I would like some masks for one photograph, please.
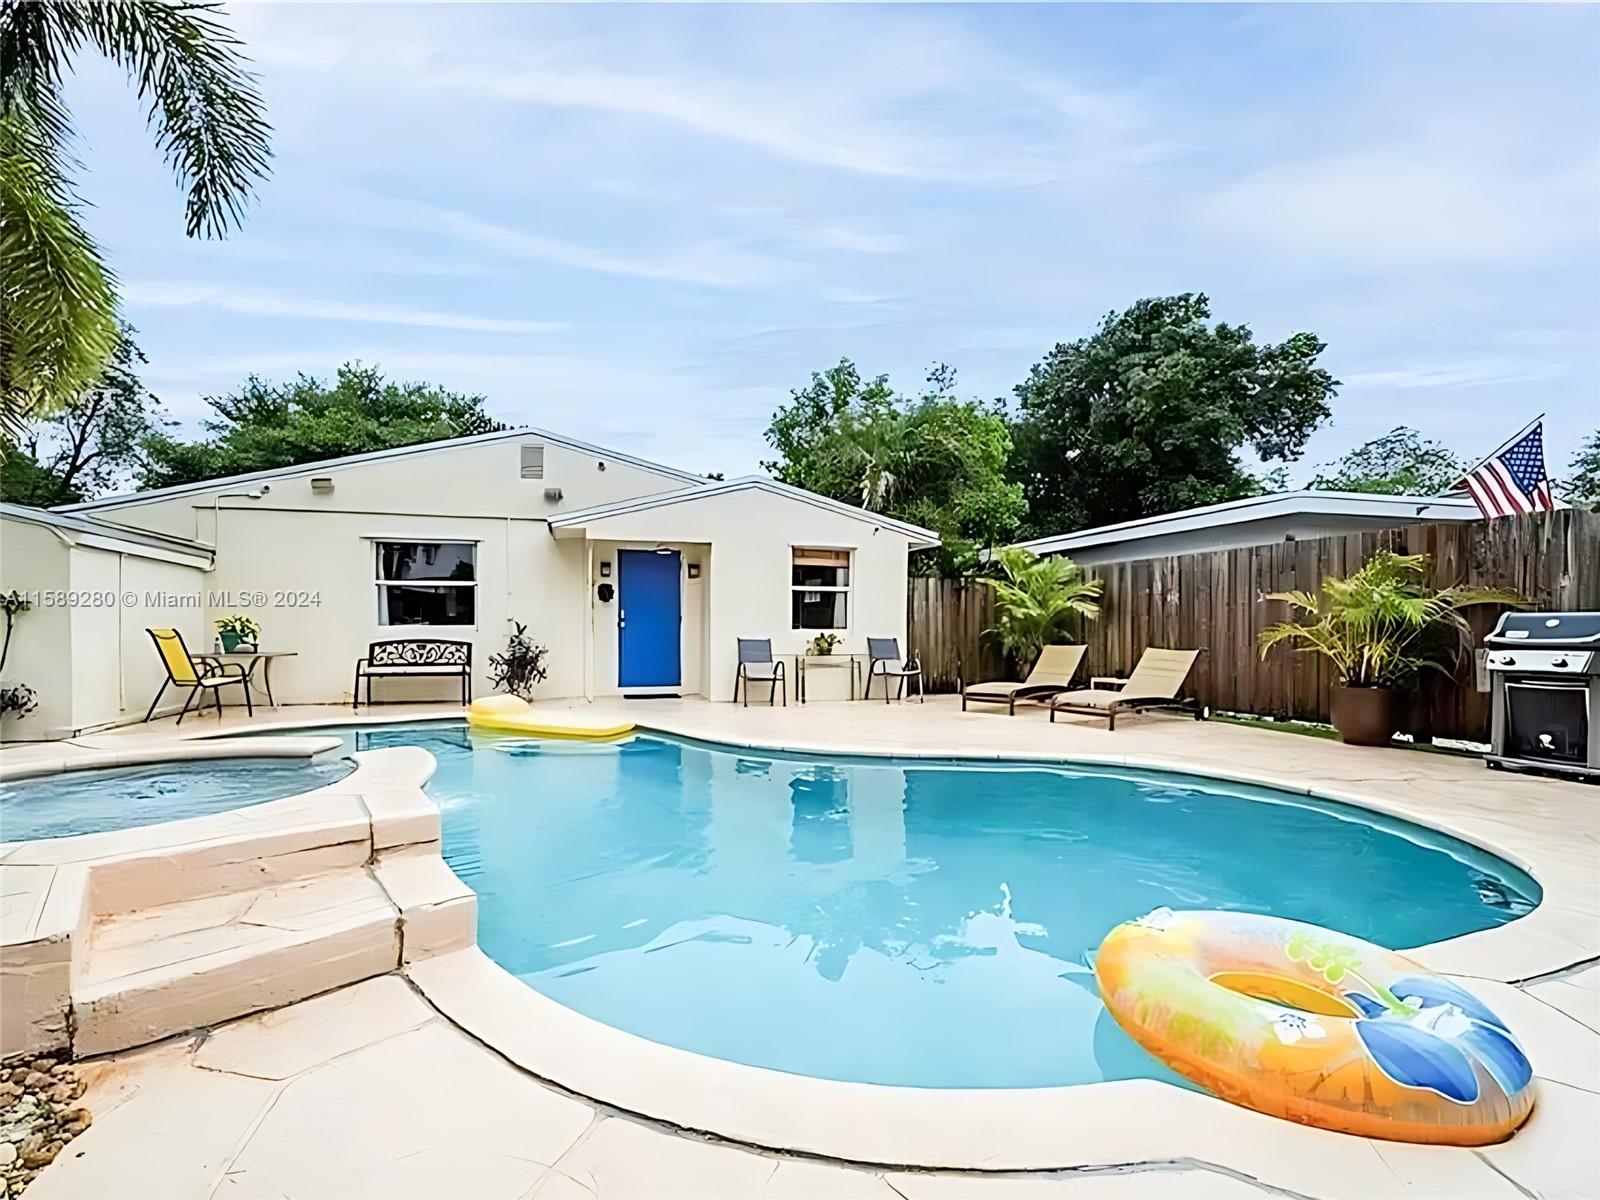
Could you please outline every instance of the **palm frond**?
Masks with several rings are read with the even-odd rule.
[[[0,112],[0,413],[8,440],[16,441],[22,422],[56,412],[94,382],[117,343],[117,307],[111,278],[94,243],[65,199],[66,184],[54,171],[46,146],[49,137],[22,108]]]
[[[238,40],[219,18],[220,4],[145,0],[99,3],[80,3],[85,30],[106,56],[125,68],[135,82],[139,98],[150,102],[148,118],[166,160],[187,190],[187,233],[221,237],[240,222],[255,185],[270,172],[270,132],[263,102]]]

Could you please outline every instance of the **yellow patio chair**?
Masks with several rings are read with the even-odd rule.
[[[148,723],[168,685],[191,689],[176,722],[180,724],[196,697],[210,695],[215,698],[219,721],[222,716],[221,687],[237,684],[243,688],[247,714],[253,718],[253,708],[247,673],[243,665],[238,663],[224,663],[203,657],[199,667],[188,651],[180,632],[174,629],[148,628],[147,632],[152,638],[168,675],[151,703],[144,720]],[[203,698],[196,712],[206,705]]]

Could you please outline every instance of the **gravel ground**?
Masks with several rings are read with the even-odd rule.
[[[45,1055],[0,1065],[0,1200],[7,1200],[20,1194],[40,1171],[58,1156],[70,1141],[82,1133],[92,1121],[91,1113],[77,1104],[86,1087],[73,1065]]]

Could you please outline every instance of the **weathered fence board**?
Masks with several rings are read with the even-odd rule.
[[[1428,554],[1435,586],[1511,587],[1543,610],[1600,609],[1600,513],[1566,510],[1491,521],[1422,525],[1212,552],[1108,564],[1088,570],[1105,581],[1101,618],[1088,626],[1086,674],[1126,673],[1146,646],[1205,649],[1190,682],[1190,692],[1212,708],[1326,722],[1331,673],[1325,660],[1280,649],[1261,662],[1255,645],[1260,630],[1287,615],[1283,604],[1262,602],[1264,593],[1291,590],[1317,591],[1324,578],[1347,575],[1379,549]],[[985,632],[996,623],[992,590],[972,581],[914,578],[909,582],[909,644],[922,652],[928,690],[953,690],[958,679],[990,678],[1007,670],[998,646]],[[1488,697],[1476,691],[1470,659],[1453,678],[1429,674],[1412,698],[1405,728],[1420,735],[1487,739]],[[1466,612],[1478,645],[1500,610],[1487,607]]]

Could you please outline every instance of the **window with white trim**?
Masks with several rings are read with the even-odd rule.
[[[843,630],[848,628],[850,601],[851,551],[842,549],[794,547],[792,551],[792,627],[797,630]]]
[[[378,541],[376,545],[376,578],[379,626],[474,627],[476,615],[476,543],[466,542],[418,542]]]

